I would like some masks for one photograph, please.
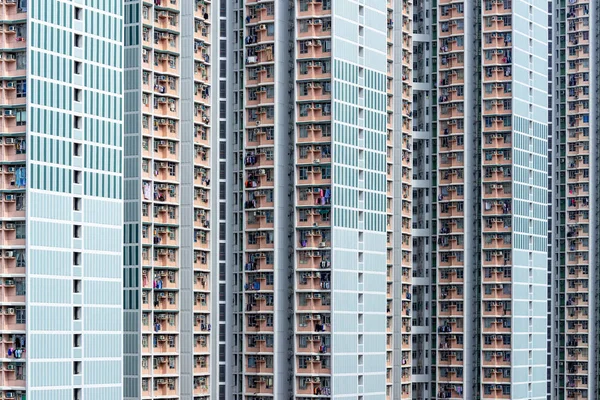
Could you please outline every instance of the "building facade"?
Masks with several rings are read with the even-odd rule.
[[[597,203],[598,171],[597,122],[597,49],[598,13],[597,4],[586,1],[553,4],[554,15],[553,26],[554,30],[552,68],[554,72],[554,108],[551,121],[553,142],[549,152],[552,156],[553,168],[553,203],[551,207],[553,222],[553,234],[549,266],[553,269],[552,290],[553,329],[551,333],[553,378],[552,394],[555,398],[574,399],[589,399],[598,397],[598,310],[597,227],[598,220]]]
[[[301,0],[293,2],[263,1],[235,2],[230,19],[234,36],[231,68],[234,72],[232,121],[234,206],[233,325],[233,390],[230,398],[248,399],[279,398],[392,398],[393,390],[410,399],[410,355],[411,210],[411,137],[412,95],[410,78],[412,67],[412,8],[410,2],[396,8],[392,2],[329,1],[315,2]],[[402,72],[407,78],[396,85],[394,74]],[[402,336],[391,335],[402,326]],[[393,381],[403,382],[394,389]]]
[[[0,77],[2,96],[0,105],[2,119],[0,169],[2,173],[2,238],[0,242],[2,262],[2,320],[0,335],[2,352],[1,397],[9,399],[120,398],[122,390],[122,306],[119,294],[122,290],[123,176],[123,8],[121,2],[114,0],[99,2],[44,0],[14,0],[1,3],[2,36]]]
[[[598,187],[596,120],[598,5],[589,0],[125,0],[5,0],[0,3],[3,45],[0,49],[2,210],[1,347],[0,391],[3,398],[30,399],[315,399],[598,399],[598,283],[596,239],[598,212],[594,187]]]
[[[218,186],[225,193],[224,183],[219,184],[219,138],[218,133],[219,105],[219,74],[214,68],[219,65],[219,29],[219,8],[210,1],[155,0],[151,2],[134,0],[125,2],[125,96],[126,144],[124,266],[124,398],[210,399],[218,396],[219,379],[217,351],[220,338],[217,307],[225,308],[219,301],[219,248],[219,229],[226,229],[220,222],[225,216],[224,204],[219,200]]]
[[[595,207],[588,195],[595,164],[588,156],[596,141],[589,139],[589,103],[595,92],[591,41],[595,9],[585,2],[519,1],[429,1],[347,2],[322,0],[289,2],[235,1],[229,27],[234,33],[231,67],[234,72],[232,119],[234,174],[233,295],[232,398],[261,399],[291,393],[292,398],[328,397],[351,398],[595,398],[596,352],[589,330],[594,321],[596,278],[591,275],[589,240]],[[385,392],[371,391],[378,379],[378,318],[363,307],[378,304],[377,269],[367,270],[379,262],[380,232],[362,218],[376,218],[385,214],[386,304],[385,351]],[[385,169],[378,170],[378,142],[362,139],[377,130],[378,103],[377,72],[385,72]],[[385,13],[387,66],[380,68],[376,14]],[[384,208],[378,209],[377,172],[386,174]],[[580,133],[571,133],[572,163],[565,159],[567,139],[560,136],[570,125]],[[561,105],[570,84],[573,104]],[[577,229],[565,229],[570,214]],[[370,351],[360,344],[368,335]],[[363,330],[365,318],[370,320],[368,334]]]

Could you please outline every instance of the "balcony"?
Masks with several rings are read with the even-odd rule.
[[[0,100],[3,105],[10,106],[25,106],[26,102],[26,93],[25,84],[24,80],[20,81],[8,80],[2,84],[3,87],[1,100]]]
[[[315,209],[301,210],[298,215],[296,223],[298,227],[309,227],[322,228],[331,226],[330,213],[330,208],[322,208],[320,209]]]
[[[307,374],[312,375],[327,374],[331,374],[331,369],[329,365],[329,357],[317,355],[317,356],[308,357],[302,356],[298,357],[296,368],[297,374],[301,374],[303,375]]]
[[[483,16],[483,31],[487,33],[488,32],[512,32],[512,27],[511,23],[512,19],[510,17],[506,18],[493,16]]]
[[[304,59],[323,58],[331,56],[330,45],[324,46],[324,41],[328,40],[330,39],[311,39],[307,40],[301,41],[300,40],[298,48],[299,48],[297,56],[298,59]]]
[[[153,378],[157,384],[158,388],[152,391],[154,397],[167,396],[177,396],[177,392],[178,394],[176,383],[175,385],[176,378]]]
[[[306,7],[300,4],[297,4],[298,14],[299,17],[320,16],[331,15],[331,0],[315,1],[317,0],[306,3]]]
[[[255,395],[264,394],[269,395],[273,394],[273,386],[272,379],[268,379],[264,376],[253,376],[253,379],[251,383],[248,383],[248,386],[246,386],[246,391],[245,396],[247,399],[249,395]]]
[[[447,22],[454,19],[464,19],[464,12],[460,12],[457,7],[443,7],[447,3],[451,3],[452,0],[442,0],[440,2],[441,10],[439,14],[439,20],[442,21]]]
[[[454,36],[460,36],[464,35],[464,21],[460,20],[449,20],[448,22],[444,22],[440,21],[439,37],[440,39],[449,37]]]
[[[156,338],[156,344],[153,348],[154,354],[167,356],[170,355],[176,355],[178,352],[178,335],[158,335]],[[150,340],[150,337],[147,338]]]
[[[484,339],[483,346],[484,350],[500,350],[502,351],[511,350],[511,335],[484,335]]]
[[[298,20],[298,33],[297,37],[301,39],[306,38],[323,37],[327,37],[331,36],[331,19],[316,19],[302,19]]]
[[[499,1],[501,2],[491,2],[490,4],[486,4],[486,6],[483,10],[483,16],[504,15],[510,15],[512,12],[511,2],[505,2]]]
[[[24,332],[26,328],[26,324],[22,319],[17,320],[17,315],[18,313],[21,319],[20,313],[25,311],[23,306],[20,310],[20,307],[4,307],[4,314],[1,320],[1,328],[5,331],[9,331]],[[10,280],[4,280],[5,287],[7,281],[12,281]]]
[[[155,22],[154,43],[154,49],[160,51],[167,51],[177,53],[179,52],[179,35],[174,33],[171,31],[159,31],[155,28],[161,29],[159,28],[165,29],[168,27],[168,29],[172,29],[172,27],[169,27],[167,23],[163,20],[157,25]]]

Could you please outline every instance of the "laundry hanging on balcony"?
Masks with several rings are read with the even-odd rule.
[[[15,185],[18,187],[25,187],[26,185],[26,168],[24,167],[19,167],[15,172]]]

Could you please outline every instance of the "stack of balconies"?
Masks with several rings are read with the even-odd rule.
[[[411,349],[412,337],[412,283],[413,243],[412,229],[413,219],[413,103],[413,2],[409,0],[389,0],[388,5],[388,45],[387,49],[388,63],[387,88],[388,102],[387,129],[388,133],[387,148],[388,172],[387,192],[388,210],[387,230],[388,234],[388,291],[387,320],[388,344],[392,343],[393,335],[400,334],[402,343],[400,381],[400,390],[401,398],[412,398],[412,353]],[[392,200],[396,185],[401,185],[402,196],[401,213],[397,218],[401,218],[401,260],[394,260],[392,247],[394,234],[393,207]],[[394,135],[401,131],[401,176],[393,176],[391,172],[394,160],[393,143]],[[387,360],[388,370],[387,398],[392,399],[392,386],[393,380],[391,347],[388,346]],[[394,274],[400,274],[401,296],[398,303],[393,303],[393,294],[396,290],[393,286]],[[394,332],[393,315],[400,315],[401,332]],[[401,60],[401,77],[394,73],[394,65]],[[394,113],[401,113],[401,126],[394,125]],[[393,264],[401,265],[401,269],[391,270]],[[402,88],[400,92],[393,90],[398,87]],[[401,104],[394,110],[394,104]],[[393,54],[399,50],[402,54]],[[401,85],[394,84],[400,80]],[[397,30],[402,31],[399,36]],[[397,39],[401,43],[394,43]]]
[[[212,58],[211,42],[213,34],[211,20],[213,8],[211,0],[195,0],[194,16],[194,127],[194,264],[194,327],[193,392],[196,400],[210,399],[210,368],[211,312],[212,300],[210,286],[212,279],[212,273],[210,268],[211,224],[212,213],[209,200],[211,195],[211,166],[212,158],[211,137],[212,89],[211,85],[212,75]]]
[[[142,397],[178,397],[179,350],[179,251],[180,229],[179,224],[180,190],[180,139],[179,130],[180,108],[180,5],[178,0],[157,0],[151,3],[144,3],[142,11],[142,185],[142,307],[143,313],[142,328],[143,332],[142,353]]]
[[[387,164],[387,180],[386,184],[388,188],[393,188],[394,180],[393,168],[394,164],[394,156],[393,147],[394,135],[393,126],[394,96],[393,90],[394,86],[394,26],[393,21],[395,0],[387,0],[388,21],[387,34],[387,106],[388,120],[392,127],[387,130],[386,150],[387,154],[386,160]],[[393,326],[393,318],[394,306],[392,294],[394,277],[393,254],[394,237],[393,228],[393,199],[389,191],[386,199],[387,205],[387,218],[388,222],[387,237],[387,271],[386,275],[387,279],[387,326]],[[393,383],[394,379],[392,359],[393,361],[393,333],[388,331],[386,341],[386,358],[387,362],[386,379],[386,398],[391,400],[393,393]]]
[[[511,369],[512,273],[511,257],[512,251],[512,128],[512,13],[511,4],[506,2],[496,2],[483,9],[483,30],[482,35],[483,67],[482,80],[483,86],[482,105],[482,182],[482,262],[483,266],[481,295],[482,327],[481,371],[482,375],[482,398],[510,398]]]
[[[243,287],[245,303],[244,316],[244,372],[244,396],[272,396],[274,383],[273,365],[274,353],[274,250],[275,246],[274,227],[274,171],[275,61],[275,1],[266,1],[246,0],[245,5],[244,44],[245,48],[245,125],[246,129],[243,160],[244,170],[244,218],[245,230],[244,241],[245,259]]]
[[[565,347],[562,353],[566,362],[564,384],[567,399],[579,399],[588,397],[588,378],[589,336],[590,323],[589,308],[589,256],[590,136],[590,114],[589,110],[590,88],[590,47],[590,25],[589,8],[595,5],[591,2],[585,0],[572,4],[567,4],[566,27],[566,53],[567,57],[566,102],[567,141],[566,164],[566,189],[567,211],[565,247],[566,257],[565,312]]]
[[[26,83],[26,79],[27,13],[14,2],[5,2],[0,4],[2,55],[0,62],[0,116],[2,123],[0,142],[0,188],[2,189],[0,215],[0,257],[2,277],[0,281],[0,297],[2,304],[0,323],[0,350],[3,360],[0,373],[3,387],[0,391],[0,397],[20,400],[25,398],[26,380],[26,321],[25,292],[26,260],[25,256],[26,234],[25,224],[26,196]]]
[[[295,30],[296,50],[296,63],[295,92],[296,96],[295,155],[295,263],[294,324],[295,360],[294,364],[295,382],[295,399],[317,396],[326,399],[331,399],[331,284],[331,167],[331,31],[332,23],[330,3],[297,1]]]
[[[437,161],[438,173],[438,189],[437,208],[438,212],[437,267],[437,360],[437,398],[463,398],[462,393],[465,383],[463,378],[464,342],[464,231],[464,209],[465,173],[464,135],[466,122],[464,120],[464,57],[465,28],[464,9],[465,4],[461,1],[441,0],[438,9],[438,110],[439,144]]]

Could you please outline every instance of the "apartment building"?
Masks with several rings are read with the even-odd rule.
[[[547,2],[496,1],[476,2],[442,2],[437,7],[437,107],[436,164],[432,169],[438,183],[433,205],[437,210],[434,276],[432,313],[436,326],[435,385],[438,398],[542,398],[546,396],[546,335],[547,269],[545,244],[547,240],[547,74]]]
[[[593,241],[595,206],[588,185],[595,180],[593,124],[588,105],[595,100],[592,38],[595,8],[585,0],[563,3],[545,0],[461,0],[385,1],[324,0],[136,1],[126,2],[132,19],[126,20],[126,95],[134,99],[127,108],[126,198],[125,293],[140,302],[125,303],[125,397],[268,399],[272,398],[444,398],[587,399],[596,396],[596,338],[589,329],[596,324],[595,286]]]
[[[590,399],[598,397],[598,293],[597,250],[593,247],[597,240],[597,189],[598,183],[597,167],[597,100],[596,33],[598,28],[597,3],[580,0],[573,2],[551,4],[554,12],[552,66],[555,70],[552,132],[554,140],[552,149],[554,196],[551,208],[554,235],[549,254],[553,274],[552,285],[553,335],[550,339],[555,384],[551,389],[552,398],[571,399]]]
[[[0,369],[2,398],[244,399],[595,399],[598,395],[597,294],[596,249],[596,201],[589,187],[597,184],[595,43],[597,6],[588,0],[421,0],[135,0],[91,2],[56,0],[4,0],[0,5],[3,32],[0,62],[2,136],[2,290],[0,346],[6,352]]]
[[[230,67],[233,72],[232,138],[234,199],[233,270],[232,398],[260,400],[266,398],[394,398],[394,380],[403,398],[410,398],[411,238],[411,208],[412,26],[412,6],[410,2],[386,2],[298,0],[290,3],[275,1],[234,1],[228,18],[233,35]],[[406,75],[403,81],[392,79],[400,71]],[[402,335],[391,335],[401,326]]]
[[[124,366],[124,398],[208,399],[217,397],[219,377],[216,353],[220,325],[215,310],[218,305],[218,250],[223,245],[218,242],[219,222],[225,215],[215,187],[219,177],[219,154],[214,151],[220,144],[218,134],[219,104],[213,88],[219,88],[219,73],[214,70],[219,61],[219,31],[213,27],[219,24],[219,6],[210,1],[155,0],[153,1],[125,1],[125,67],[127,103],[125,109],[126,172],[124,267]]]
[[[0,3],[1,37],[0,65],[1,117],[0,145],[1,219],[0,348],[3,354],[0,367],[0,396],[5,399],[90,398],[120,398],[122,389],[122,318],[121,289],[122,252],[123,90],[122,47],[123,8],[118,0],[98,2],[43,0],[7,0]]]

